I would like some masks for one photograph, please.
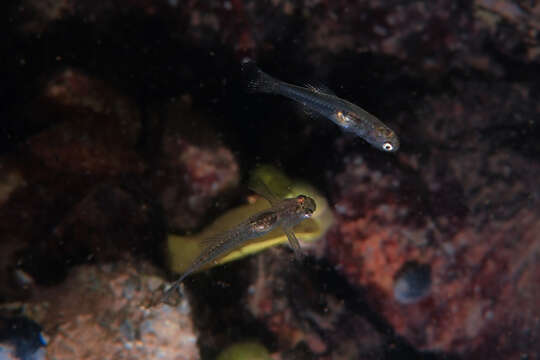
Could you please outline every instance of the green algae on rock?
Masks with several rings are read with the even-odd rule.
[[[169,235],[167,243],[167,256],[170,270],[176,273],[183,273],[200,254],[204,247],[203,240],[228,229],[250,216],[269,207],[268,201],[259,196],[254,202],[231,209],[217,219],[210,225],[197,234],[188,236]],[[261,166],[253,172],[252,177],[262,180],[273,192],[281,197],[293,197],[303,194],[313,198],[317,204],[317,208],[312,217],[305,220],[293,229],[299,240],[306,242],[312,242],[321,238],[333,222],[333,216],[326,200],[310,185],[300,182],[292,181],[276,169],[270,166]],[[229,262],[266,249],[273,246],[287,242],[287,236],[282,230],[276,229],[261,237],[248,243],[201,268],[205,269],[212,266]]]
[[[264,346],[257,342],[240,342],[229,346],[220,353],[217,360],[271,360],[268,350]]]

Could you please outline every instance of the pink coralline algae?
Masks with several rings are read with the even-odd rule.
[[[516,88],[503,85],[492,89],[490,99],[479,103],[483,89],[473,102],[470,97],[482,87],[468,86],[461,100],[426,98],[426,106],[432,108],[430,118],[422,117],[425,132],[438,131],[431,139],[448,139],[448,134],[453,132],[456,139],[454,148],[467,147],[468,151],[463,153],[436,147],[420,161],[412,154],[402,153],[399,158],[400,167],[375,167],[373,162],[358,156],[346,158],[344,170],[335,178],[335,205],[339,225],[328,237],[328,250],[333,261],[350,282],[366,289],[370,304],[381,312],[398,333],[420,349],[455,353],[473,359],[480,355],[496,358],[526,353],[533,358],[539,354],[529,344],[540,339],[539,307],[533,304],[540,290],[539,269],[535,264],[540,246],[538,235],[540,224],[537,183],[532,180],[540,176],[540,168],[520,153],[491,151],[493,138],[484,135],[512,116],[535,111],[527,96]],[[468,132],[459,133],[461,114],[467,114],[467,126],[485,127],[484,133]],[[425,273],[411,272],[410,264],[424,268]],[[517,98],[522,105],[514,110],[512,105]],[[490,106],[494,100],[499,106]]]
[[[305,352],[298,349],[307,348],[310,359],[359,358],[371,360],[380,359],[382,355],[381,347],[385,340],[385,335],[380,333],[364,318],[347,307],[344,300],[324,289],[323,283],[306,269],[305,265],[284,264],[288,259],[278,249],[272,254],[267,254],[258,259],[253,281],[249,287],[246,299],[251,314],[264,323],[277,339],[282,350]]]
[[[27,303],[26,307],[30,316],[39,321],[49,341],[46,350],[47,358],[62,359],[113,359],[148,358],[197,360],[201,358],[196,343],[197,337],[191,319],[189,302],[185,299],[176,307],[162,305],[152,308],[146,307],[161,280],[154,276],[144,275],[127,262],[94,266],[83,266],[75,269],[63,285],[39,290],[39,295]],[[150,273],[153,271],[151,266],[138,264],[137,267]]]
[[[203,224],[205,214],[216,209],[216,202],[222,202],[217,208],[223,207],[227,202],[226,194],[232,190],[238,185],[240,177],[240,169],[236,158],[228,147],[218,140],[216,133],[208,125],[208,120],[190,111],[188,105],[168,105],[168,114],[162,139],[159,145],[161,157],[157,161],[157,168],[153,171],[152,186],[159,195],[160,201],[165,211],[170,226],[179,230],[191,230]],[[178,119],[191,119],[182,123]]]
[[[130,11],[143,17],[171,19],[176,26],[172,29],[188,41],[207,45],[210,49],[220,44],[225,44],[236,52],[238,58],[245,56],[253,57],[276,50],[281,39],[297,37],[302,40],[302,51],[308,49],[313,56],[304,59],[314,65],[319,65],[331,57],[345,52],[374,53],[407,61],[412,70],[445,72],[454,67],[463,68],[470,67],[502,75],[502,68],[498,62],[485,54],[485,43],[494,43],[505,53],[525,62],[538,63],[540,56],[537,35],[540,24],[538,20],[539,6],[518,0],[481,0],[463,3],[448,0],[403,2],[391,5],[379,0],[353,2],[339,1],[275,1],[262,3],[254,0],[210,1],[156,1],[136,0],[126,1],[110,0],[99,2],[84,0],[67,1],[63,0],[41,1],[27,0],[14,13],[22,19],[24,33],[39,33],[66,19],[82,19],[99,27]]]

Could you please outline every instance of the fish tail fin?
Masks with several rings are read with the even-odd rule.
[[[247,82],[247,87],[248,91],[253,92],[274,93],[279,81],[265,73],[260,69],[257,66],[251,59],[245,59],[242,64],[242,70],[246,78]]]
[[[161,298],[160,302],[164,303],[168,303],[169,298],[174,292],[178,292],[181,297],[181,288],[180,286],[182,282],[191,272],[192,271],[186,271],[180,278],[173,283],[169,289],[165,291]]]

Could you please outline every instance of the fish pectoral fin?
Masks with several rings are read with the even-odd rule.
[[[257,177],[253,177],[251,181],[250,180],[249,188],[253,191],[261,196],[267,200],[272,206],[276,205],[280,201],[279,197],[275,195],[261,179]]]
[[[284,226],[283,230],[286,235],[289,242],[290,246],[293,250],[297,259],[301,259],[304,256],[301,249],[300,244],[292,228],[285,228]]]
[[[301,113],[311,119],[314,119],[322,116],[319,115],[314,111],[310,108],[306,106],[298,106],[300,109]]]

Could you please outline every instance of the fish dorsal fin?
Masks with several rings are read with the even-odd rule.
[[[336,96],[336,95],[331,89],[326,86],[322,84],[312,85],[314,84],[305,84],[305,87],[316,93],[325,94],[329,95]]]
[[[257,177],[253,177],[248,185],[250,189],[258,194],[264,198],[273,206],[280,202],[281,199],[270,190],[266,184],[261,179]]]

